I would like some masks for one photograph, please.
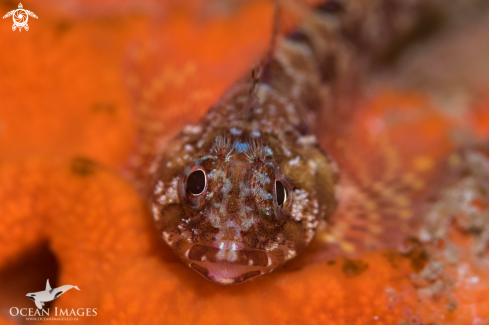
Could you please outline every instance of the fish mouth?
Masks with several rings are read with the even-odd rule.
[[[27,296],[27,298],[33,301],[35,301],[35,298],[30,296]]]
[[[243,282],[259,275],[270,272],[272,263],[272,260],[265,251],[245,248],[240,248],[239,245],[233,242],[221,242],[217,245],[211,245],[195,244],[186,252],[186,257],[190,267],[208,279],[223,284],[231,284]]]

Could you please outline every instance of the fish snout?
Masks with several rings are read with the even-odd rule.
[[[210,245],[200,244],[194,244],[186,254],[185,258],[189,266],[206,278],[222,284],[230,284],[242,282],[264,273],[268,273],[273,266],[271,260],[265,251],[252,249],[241,243],[229,241],[221,241]]]

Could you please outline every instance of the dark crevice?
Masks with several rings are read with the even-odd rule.
[[[12,317],[9,312],[12,307],[37,309],[34,302],[27,298],[26,294],[45,290],[47,278],[52,288],[58,287],[58,276],[59,268],[57,260],[55,256],[51,251],[48,244],[44,243],[26,252],[0,270],[0,312],[2,316],[20,323],[26,322],[26,318],[21,316]],[[43,308],[45,309],[51,307],[52,302],[46,302]]]

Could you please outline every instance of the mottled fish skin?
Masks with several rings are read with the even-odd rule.
[[[381,47],[368,41],[368,21],[364,21],[363,14],[385,10],[381,5],[391,1],[375,1],[377,8],[368,1],[347,2],[348,6],[332,0],[319,8],[294,32],[278,44],[273,57],[264,67],[260,81],[255,84],[247,77],[239,81],[226,92],[197,126],[189,126],[167,146],[159,158],[156,171],[153,176],[151,203],[154,220],[165,241],[185,263],[207,279],[223,284],[239,283],[272,271],[300,253],[312,239],[320,222],[329,220],[336,206],[335,189],[339,176],[337,168],[332,159],[319,148],[312,127],[319,111],[335,83],[352,69],[351,61],[356,51],[355,46],[365,42],[376,48]],[[187,179],[190,175],[199,170],[205,173],[205,188],[201,194],[195,195],[189,192]],[[284,203],[280,204],[277,188],[281,189],[277,182],[282,184],[286,193]],[[396,35],[391,28],[388,34]]]

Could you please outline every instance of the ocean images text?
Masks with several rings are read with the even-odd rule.
[[[97,316],[97,308],[77,308],[79,309],[71,308],[73,309],[66,308],[64,309],[56,307],[54,309],[54,315],[50,315],[50,308],[45,309],[31,308],[24,308],[10,307],[10,315],[13,316],[19,316],[17,315],[24,316]]]

